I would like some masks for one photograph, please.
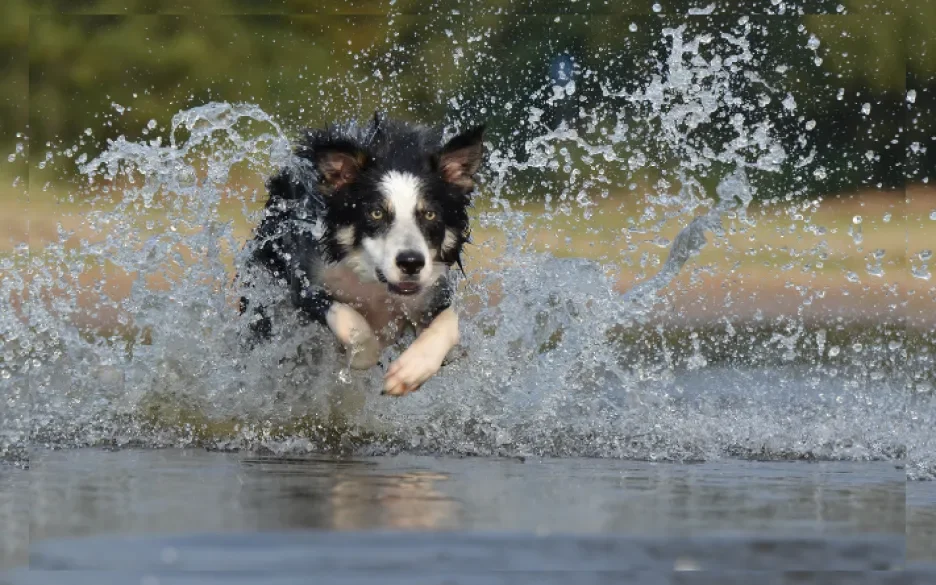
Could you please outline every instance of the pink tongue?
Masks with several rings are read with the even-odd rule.
[[[414,291],[418,289],[418,284],[410,282],[401,282],[395,285],[399,290],[409,292]]]

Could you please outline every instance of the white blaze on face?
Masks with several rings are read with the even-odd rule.
[[[365,251],[390,282],[399,283],[403,276],[396,263],[397,256],[404,251],[412,251],[423,255],[426,263],[419,275],[419,282],[424,285],[430,284],[436,275],[433,266],[433,256],[417,222],[417,215],[422,185],[420,179],[412,174],[395,171],[390,171],[382,178],[378,185],[379,192],[385,197],[387,206],[390,210],[392,218],[389,230],[377,238],[364,238],[362,242]]]

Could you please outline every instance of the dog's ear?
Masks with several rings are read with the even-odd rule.
[[[475,187],[474,176],[480,167],[483,157],[483,134],[485,129],[485,125],[478,125],[454,137],[445,144],[439,157],[438,162],[439,170],[444,180],[457,186],[470,190]]]
[[[336,146],[322,148],[316,152],[315,161],[326,193],[329,194],[355,181],[364,165],[366,158],[364,153],[353,148]]]

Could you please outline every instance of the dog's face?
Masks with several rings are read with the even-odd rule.
[[[334,261],[346,261],[363,280],[384,282],[393,295],[415,295],[432,285],[454,262],[460,262],[461,249],[469,235],[467,210],[475,185],[473,177],[482,162],[482,127],[470,130],[448,141],[444,146],[431,145],[433,134],[425,130],[375,120],[375,131],[367,145],[331,143],[318,145],[313,155],[321,178],[319,189],[327,203],[328,212],[326,245]]]

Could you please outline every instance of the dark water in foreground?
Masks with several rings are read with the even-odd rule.
[[[72,450],[36,453],[30,471],[0,469],[0,566],[9,570],[0,583],[136,584],[283,583],[748,583],[751,571],[770,571],[757,577],[758,583],[936,583],[936,484],[906,481],[904,470],[891,463],[796,463],[724,462],[686,465],[579,459],[536,460],[402,456],[352,459],[265,459],[245,454],[210,453],[198,450]]]

